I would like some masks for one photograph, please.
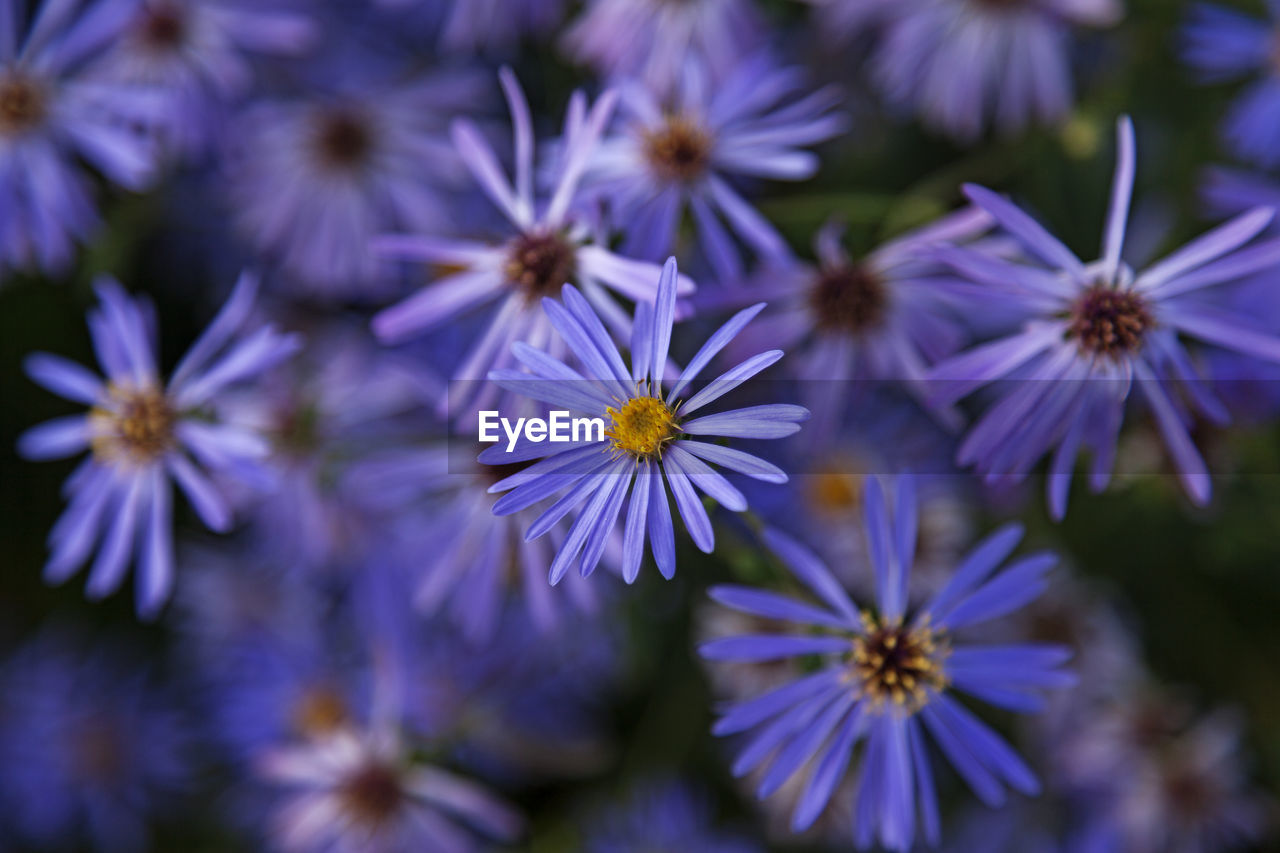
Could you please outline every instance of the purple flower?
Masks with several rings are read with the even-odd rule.
[[[968,335],[960,319],[956,276],[929,253],[937,246],[969,243],[989,231],[994,221],[982,210],[974,208],[943,217],[933,224],[893,239],[856,261],[840,245],[840,228],[829,225],[818,232],[814,242],[817,267],[793,260],[783,267],[760,274],[758,282],[742,294],[769,301],[771,308],[743,339],[749,343],[768,341],[795,353],[790,373],[809,384],[805,402],[815,413],[818,425],[831,426],[838,422],[853,395],[870,381],[900,383],[913,397],[925,398],[923,381],[930,365],[958,351]]]
[[[839,42],[848,42],[860,37],[865,33],[877,30],[893,17],[894,12],[902,7],[902,0],[804,0],[816,8],[819,37]]]
[[[655,261],[672,253],[683,212],[692,211],[703,249],[720,279],[734,281],[742,275],[742,259],[723,223],[758,255],[774,262],[789,254],[781,235],[731,185],[736,178],[802,181],[816,174],[818,157],[804,149],[832,138],[847,129],[847,116],[834,110],[840,96],[830,87],[802,96],[800,70],[775,67],[763,56],[739,64],[718,86],[690,66],[672,97],[635,83],[621,89],[623,118],[617,133],[603,141],[593,158],[586,182],[610,203],[618,222],[626,224],[623,253]]]
[[[1233,104],[1223,124],[1222,133],[1232,153],[1255,164],[1268,167],[1280,164],[1280,78],[1280,67],[1277,63],[1276,27],[1280,20],[1280,6],[1268,2],[1270,20],[1263,20],[1214,4],[1198,4],[1193,6],[1182,32],[1181,54],[1184,62],[1192,68],[1203,83],[1216,83],[1246,77],[1253,81]]]
[[[1065,514],[1072,471],[1079,452],[1086,447],[1094,455],[1089,485],[1098,492],[1108,484],[1126,402],[1135,386],[1149,405],[1189,496],[1201,505],[1210,497],[1211,481],[1204,462],[1188,434],[1188,413],[1175,395],[1184,391],[1192,408],[1215,420],[1226,419],[1226,412],[1197,373],[1181,336],[1266,361],[1280,361],[1280,339],[1251,316],[1225,309],[1206,298],[1205,289],[1234,282],[1280,264],[1280,240],[1272,239],[1241,249],[1273,219],[1273,210],[1255,208],[1137,273],[1121,260],[1136,163],[1132,124],[1124,118],[1119,122],[1119,156],[1100,260],[1086,265],[1023,211],[986,189],[968,185],[965,192],[1023,246],[1031,263],[1015,263],[963,248],[942,249],[937,255],[974,282],[990,289],[993,301],[1023,306],[1028,318],[1020,330],[960,354],[934,367],[930,378],[940,382],[933,399],[945,405],[994,382],[998,398],[971,429],[959,449],[958,463],[974,466],[990,480],[1022,478],[1039,459],[1052,453],[1047,488],[1051,513],[1058,519]]]
[[[81,3],[46,0],[23,36],[26,1],[0,0],[0,175],[0,277],[5,266],[59,271],[71,261],[75,243],[87,239],[98,225],[91,181],[79,162],[88,163],[114,183],[131,190],[143,189],[152,178],[155,162],[154,142],[140,127],[148,125],[159,115],[160,102],[155,93],[101,78],[91,72],[92,61],[118,36],[122,23],[118,2],[103,0],[80,10]]]
[[[402,229],[431,230],[448,221],[440,195],[442,183],[456,172],[458,162],[443,135],[444,117],[473,104],[476,94],[469,78],[450,73],[394,85],[370,84],[358,68],[352,68],[332,93],[311,95],[299,100],[260,103],[250,108],[237,122],[229,167],[229,189],[241,230],[258,249],[281,264],[299,289],[327,296],[366,296],[386,290],[394,281],[392,266],[368,250],[376,234]]]
[[[705,65],[717,77],[725,73],[760,42],[764,26],[752,0],[591,0],[578,20],[567,30],[562,44],[572,57],[590,65],[606,77],[638,77],[659,93],[669,93],[678,83],[682,68],[691,61]]]
[[[1018,132],[1031,122],[1056,123],[1065,117],[1073,101],[1069,56],[1072,26],[1105,26],[1114,23],[1122,13],[1119,0],[906,0],[887,23],[874,60],[874,77],[888,100],[914,109],[927,124],[964,142],[973,142],[990,122],[1006,133]]]
[[[542,460],[490,487],[492,492],[509,491],[492,508],[496,515],[511,515],[561,492],[565,493],[530,526],[526,539],[541,537],[572,510],[582,507],[550,567],[550,583],[557,584],[581,553],[580,574],[587,577],[597,566],[632,485],[623,543],[622,574],[627,583],[635,582],[647,537],[660,573],[669,579],[675,572],[675,540],[667,494],[668,486],[696,546],[707,554],[715,548],[710,518],[694,487],[731,510],[744,511],[748,506],[742,493],[706,463],[712,463],[766,482],[786,482],[784,471],[754,456],[697,437],[778,439],[794,434],[809,413],[798,405],[772,404],[689,418],[697,411],[778,361],[784,353],[773,349],[742,362],[687,398],[682,396],[719,351],[764,307],[762,303],[739,312],[708,339],[664,396],[664,387],[676,300],[677,266],[672,257],[663,268],[654,304],[640,303],[635,317],[629,370],[588,301],[572,285],[563,288],[563,304],[547,298],[542,301],[550,321],[588,371],[589,378],[524,343],[514,344],[512,353],[533,374],[512,370],[495,370],[490,379],[507,390],[601,419],[606,425],[603,440],[583,440],[557,445],[522,441],[510,451],[500,445],[481,453],[481,462],[497,464]]]
[[[318,32],[313,22],[305,16],[259,4],[252,7],[241,0],[124,0],[116,5],[129,8],[130,16],[125,30],[94,68],[108,79],[148,86],[163,91],[168,104],[156,127],[166,145],[185,157],[202,155],[218,138],[228,100],[245,95],[254,81],[251,55],[296,55],[313,44]]]
[[[135,557],[138,565],[136,596],[139,615],[152,617],[168,599],[174,578],[171,480],[178,484],[203,522],[214,531],[227,531],[233,519],[224,495],[211,481],[210,474],[253,482],[264,476],[258,464],[269,448],[258,434],[216,417],[219,397],[229,386],[258,375],[295,351],[300,342],[267,326],[237,340],[252,311],[257,279],[245,274],[221,311],[180,362],[167,384],[162,385],[156,367],[156,332],[150,302],[130,298],[115,280],[103,278],[96,284],[101,306],[89,312],[88,323],[105,380],[76,364],[51,354],[35,353],[26,360],[26,372],[36,382],[63,397],[92,407],[88,414],[58,418],[29,430],[19,440],[19,451],[30,459],[53,459],[91,451],[65,484],[70,503],[49,536],[53,552],[45,568],[46,581],[57,584],[69,579],[96,551],[88,581],[88,595],[98,599],[117,590]]]
[[[418,449],[395,449],[369,456],[355,463],[346,478],[348,487],[391,510],[396,518],[389,525],[405,539],[402,546],[420,572],[420,581],[411,595],[416,606],[426,616],[445,610],[472,643],[490,640],[500,626],[508,601],[519,599],[539,632],[551,632],[564,623],[563,610],[566,604],[590,614],[599,604],[598,590],[581,578],[569,577],[563,589],[551,589],[543,576],[565,534],[561,525],[539,540],[527,541],[522,534],[537,517],[530,509],[495,519],[489,487],[511,472],[508,468],[478,464],[473,455],[466,458],[443,445]],[[423,562],[419,555],[429,549],[433,557]]]
[[[29,641],[0,666],[0,758],[7,770],[0,778],[0,837],[43,850],[88,849],[134,853],[150,849],[148,824],[164,815],[172,816],[175,797],[191,784],[190,743],[184,720],[150,673],[126,650],[53,628]]]
[[[284,793],[275,815],[273,837],[280,850],[301,853],[398,853],[409,850],[455,850],[462,853],[487,849],[480,838],[510,841],[520,834],[524,822],[514,810],[477,783],[418,759],[411,742],[392,729],[375,728],[367,730],[345,730],[326,738],[282,747],[266,753],[257,764],[260,777]]]
[[[631,793],[627,800],[595,815],[585,828],[584,853],[648,853],[652,851],[681,850],[703,853],[758,853],[762,847],[746,838],[718,828],[714,820],[713,801],[689,785],[669,781],[647,783]]]
[[[940,836],[938,805],[926,742],[927,733],[981,800],[993,807],[1004,803],[1006,786],[1033,795],[1040,787],[1031,771],[1006,742],[955,699],[958,691],[1010,711],[1033,712],[1043,709],[1042,688],[1071,686],[1074,677],[1060,668],[1071,652],[1063,648],[1036,644],[980,645],[956,642],[953,634],[1018,610],[1041,593],[1056,556],[1045,553],[1025,557],[998,571],[1022,537],[1019,525],[1004,526],[977,546],[956,570],[950,581],[919,609],[908,609],[907,594],[916,541],[915,486],[910,478],[898,479],[892,518],[879,480],[867,481],[866,531],[878,592],[874,609],[859,611],[831,572],[806,548],[776,531],[765,531],[765,541],[823,604],[817,605],[762,590],[735,586],[714,586],[711,597],[734,610],[796,626],[796,633],[743,635],[712,641],[700,649],[707,659],[766,662],[802,657],[819,661],[817,670],[753,699],[730,707],[712,730],[718,735],[752,732],[732,769],[738,776],[765,767],[759,795],[768,797],[809,764],[809,782],[792,816],[792,830],[801,831],[817,820],[849,765],[857,744],[865,738],[860,785],[854,808],[855,843],[864,850],[875,841],[892,850],[909,851],[915,838],[918,812],[926,839],[936,846]]]
[[[459,154],[483,190],[514,227],[512,236],[497,245],[470,240],[408,234],[385,236],[374,245],[385,255],[436,265],[449,271],[412,296],[374,316],[373,329],[384,342],[397,343],[447,324],[472,308],[497,303],[485,330],[473,344],[454,376],[459,381],[441,403],[439,413],[457,416],[481,391],[480,383],[491,369],[510,365],[508,346],[517,340],[548,347],[553,355],[564,354],[563,343],[552,338],[552,328],[537,305],[541,297],[557,295],[564,283],[573,281],[617,335],[629,334],[627,318],[608,293],[609,289],[638,302],[652,299],[658,268],[653,264],[630,260],[613,253],[573,211],[583,173],[614,107],[615,95],[607,92],[590,110],[580,92],[571,99],[561,154],[555,166],[554,190],[545,205],[537,206],[534,196],[534,140],[529,107],[514,75],[504,68],[499,76],[513,116],[516,160],[514,188],[503,174],[492,150],[469,120],[456,120],[452,135]],[[681,293],[693,291],[692,281],[681,279]]]

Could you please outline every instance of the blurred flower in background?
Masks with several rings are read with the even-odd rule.
[[[44,570],[47,582],[62,583],[96,552],[86,590],[99,599],[118,589],[131,562],[138,565],[136,595],[138,614],[152,618],[168,599],[174,580],[171,480],[178,484],[205,525],[224,533],[232,523],[231,507],[209,473],[261,486],[271,473],[260,463],[269,451],[263,437],[244,427],[217,419],[217,400],[228,388],[274,366],[297,350],[301,341],[266,325],[244,336],[257,290],[257,279],[247,273],[217,316],[179,364],[166,385],[161,385],[156,365],[157,334],[150,302],[129,297],[117,282],[105,278],[96,286],[101,306],[90,312],[88,322],[105,381],[77,364],[42,352],[30,356],[25,364],[32,379],[60,396],[92,407],[88,415],[62,417],[29,430],[20,440],[20,451],[30,459],[50,459],[91,452],[68,481],[69,506],[49,534],[53,553]]]
[[[0,275],[6,267],[60,272],[70,266],[76,244],[90,238],[99,224],[92,183],[79,161],[87,162],[114,183],[133,191],[143,190],[154,177],[157,151],[152,131],[164,108],[161,93],[126,82],[114,81],[94,69],[95,63],[118,37],[123,23],[116,0],[101,0],[89,5],[53,1],[42,2],[24,35],[27,4],[21,0],[2,0],[0,13],[5,25],[0,31],[0,210]]]

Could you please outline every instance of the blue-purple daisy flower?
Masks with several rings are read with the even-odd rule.
[[[578,19],[567,29],[562,42],[568,54],[610,78],[640,78],[657,92],[668,93],[678,85],[682,67],[691,61],[705,65],[715,77],[720,77],[760,43],[764,25],[753,0],[590,0]]]
[[[1280,337],[1253,317],[1214,302],[1204,293],[1280,265],[1280,240],[1272,238],[1245,246],[1271,223],[1273,210],[1260,208],[1247,212],[1136,273],[1121,259],[1136,164],[1132,124],[1126,118],[1119,122],[1119,152],[1100,260],[1086,264],[1022,210],[987,189],[968,185],[966,193],[1024,247],[1028,263],[1016,263],[964,248],[945,248],[937,253],[959,273],[990,290],[993,300],[1023,306],[1028,317],[1020,330],[942,361],[929,375],[938,382],[933,399],[945,405],[995,382],[997,399],[970,430],[958,451],[959,464],[973,465],[990,480],[1024,477],[1042,457],[1052,454],[1046,488],[1053,517],[1065,515],[1072,471],[1081,449],[1092,451],[1091,488],[1100,492],[1109,482],[1126,404],[1135,388],[1149,405],[1188,495],[1199,504],[1209,500],[1211,475],[1188,432],[1190,409],[1212,420],[1226,420],[1226,411],[1197,371],[1183,338],[1270,362],[1280,361]]]
[[[59,271],[71,261],[76,243],[85,241],[98,225],[92,183],[81,162],[88,163],[115,184],[131,190],[142,190],[153,177],[156,158],[155,141],[146,129],[159,117],[162,103],[157,94],[130,84],[112,82],[93,72],[92,63],[117,38],[123,25],[115,0],[105,0],[87,5],[45,0],[23,34],[27,3],[22,0],[0,0],[0,141],[0,276],[6,267]]]
[[[94,599],[109,595],[121,585],[132,562],[138,563],[136,597],[139,614],[153,616],[168,599],[173,583],[172,482],[178,484],[203,522],[214,531],[227,531],[232,521],[228,500],[211,476],[261,483],[266,473],[260,464],[270,447],[260,434],[217,418],[218,398],[228,387],[251,378],[280,362],[298,348],[299,341],[267,325],[245,335],[257,288],[255,277],[245,274],[219,314],[181,360],[167,383],[162,383],[156,365],[157,334],[149,301],[130,297],[114,280],[102,278],[96,286],[100,304],[89,312],[88,323],[104,378],[61,357],[39,352],[28,357],[25,368],[33,380],[62,397],[92,407],[88,414],[61,417],[31,429],[20,438],[19,451],[29,459],[55,459],[91,451],[65,484],[70,504],[50,532],[51,555],[44,572],[49,583],[63,583],[93,556],[87,590]]]
[[[176,810],[193,777],[191,732],[173,697],[159,685],[157,674],[129,650],[54,626],[32,638],[0,663],[0,758],[7,770],[0,777],[0,843],[27,845],[20,849],[57,850],[87,849],[134,853],[154,848],[153,826]]]
[[[663,268],[655,302],[637,305],[628,368],[595,312],[575,287],[565,286],[561,301],[542,300],[549,320],[587,370],[586,376],[522,342],[513,345],[513,354],[531,373],[508,369],[493,372],[490,379],[507,390],[604,421],[607,426],[602,439],[557,444],[523,441],[509,451],[501,445],[481,453],[481,462],[500,464],[542,459],[490,487],[493,492],[510,491],[494,504],[495,515],[513,514],[564,491],[563,495],[534,521],[525,536],[530,539],[543,535],[571,511],[582,507],[550,567],[550,581],[557,584],[580,554],[580,573],[586,577],[597,567],[630,489],[623,541],[622,574],[629,584],[636,579],[647,539],[660,573],[669,579],[675,572],[675,543],[668,488],[697,548],[709,554],[714,548],[714,534],[708,513],[695,492],[695,486],[727,509],[744,512],[748,504],[740,491],[706,463],[711,463],[766,482],[786,482],[786,474],[776,466],[747,453],[699,438],[777,439],[794,434],[809,414],[802,406],[770,404],[693,417],[695,413],[781,359],[781,350],[767,351],[736,365],[695,393],[684,396],[708,364],[763,307],[763,303],[741,311],[714,333],[665,391],[678,279],[676,260],[671,257]]]
[[[155,126],[163,144],[172,151],[187,157],[203,154],[219,140],[229,101],[248,93],[256,77],[252,62],[255,56],[295,56],[314,44],[319,31],[315,23],[305,15],[266,4],[251,4],[236,0],[122,0],[116,4],[131,11],[127,27],[95,68],[108,78],[162,90],[168,106]]]
[[[875,607],[859,610],[835,576],[805,547],[776,531],[766,530],[765,542],[822,604],[737,585],[713,587],[711,596],[730,609],[796,626],[794,633],[744,635],[711,641],[700,648],[703,656],[715,660],[767,662],[800,658],[814,661],[816,669],[776,689],[728,708],[713,729],[718,736],[751,732],[732,768],[738,776],[763,767],[759,796],[769,796],[804,769],[809,779],[792,815],[792,830],[803,831],[820,816],[850,765],[856,745],[865,740],[859,788],[853,805],[855,843],[864,850],[876,842],[895,851],[908,851],[916,839],[918,819],[925,839],[936,846],[941,834],[936,792],[926,736],[932,739],[978,797],[993,807],[1006,801],[1006,787],[1031,795],[1040,790],[1033,772],[1005,741],[956,699],[959,692],[1009,711],[1034,712],[1043,708],[1042,689],[1071,686],[1075,679],[1061,667],[1071,654],[1066,648],[1035,644],[989,645],[961,642],[955,634],[1018,610],[1043,592],[1046,573],[1057,561],[1051,553],[1032,554],[1001,568],[1021,539],[1021,527],[1011,524],[988,536],[960,563],[949,582],[917,609],[908,607],[908,587],[916,545],[915,487],[910,476],[897,479],[892,513],[879,479],[867,481],[866,531],[877,588]]]
[[[965,142],[973,142],[990,123],[1006,133],[1018,132],[1031,123],[1053,124],[1065,118],[1074,101],[1070,59],[1073,27],[1103,27],[1115,23],[1123,13],[1119,0],[907,0],[891,12],[874,59],[874,78],[888,100],[915,110],[927,124]]]
[[[620,89],[622,118],[617,131],[602,142],[588,171],[587,184],[606,199],[617,221],[625,224],[624,253],[653,261],[673,252],[679,226],[685,213],[691,211],[704,252],[720,279],[734,282],[742,275],[742,260],[731,233],[764,259],[775,262],[787,256],[786,245],[774,227],[745,200],[733,184],[741,179],[803,181],[818,172],[818,157],[806,149],[832,138],[846,130],[849,118],[835,109],[841,98],[831,86],[805,95],[800,69],[775,67],[765,55],[739,64],[717,85],[691,63],[672,96],[642,85],[631,84]]]
[[[513,471],[503,467],[479,464],[474,458],[443,444],[419,448],[399,448],[371,455],[354,463],[346,478],[347,486],[392,513],[386,524],[420,576],[417,586],[410,595],[417,610],[428,616],[444,611],[472,643],[489,641],[501,626],[508,603],[518,601],[526,610],[531,624],[543,634],[562,626],[566,604],[588,613],[598,610],[599,596],[596,586],[571,575],[560,589],[549,588],[544,574],[566,532],[561,524],[540,539],[526,540],[523,533],[537,517],[531,509],[495,519],[489,487]],[[616,548],[606,548],[605,564],[616,563]],[[420,554],[429,551],[432,559],[422,560]]]
[[[369,250],[369,243],[381,232],[401,230],[434,230],[449,221],[441,190],[456,176],[459,162],[445,136],[446,117],[473,106],[477,93],[471,76],[448,72],[388,84],[364,67],[353,63],[328,91],[314,91],[302,98],[256,103],[236,121],[228,168],[228,186],[240,229],[258,250],[280,264],[299,290],[330,297],[365,297],[386,292],[395,281],[393,265]]]
[[[1251,82],[1233,103],[1222,127],[1222,135],[1233,154],[1255,164],[1270,167],[1280,164],[1280,55],[1276,33],[1280,20],[1280,5],[1268,3],[1269,19],[1262,19],[1216,4],[1200,3],[1193,6],[1181,35],[1181,56],[1203,83],[1218,83],[1247,77]]]
[[[813,240],[817,266],[792,258],[778,268],[766,270],[741,295],[766,300],[771,308],[740,340],[750,346],[766,340],[793,353],[789,372],[808,383],[805,403],[815,414],[815,426],[834,427],[868,382],[901,383],[904,390],[921,400],[925,397],[924,379],[930,366],[957,351],[968,339],[958,301],[968,285],[931,256],[932,249],[943,245],[968,245],[990,231],[994,220],[984,211],[972,207],[895,238],[855,260],[841,244],[841,229],[834,224],[822,228]]]
[[[521,340],[563,356],[564,349],[538,304],[541,297],[558,295],[562,286],[572,281],[616,335],[625,336],[631,331],[625,313],[608,291],[646,303],[653,298],[658,266],[616,255],[577,210],[580,182],[613,110],[617,96],[607,92],[589,110],[584,96],[576,92],[570,103],[561,152],[550,170],[555,176],[550,198],[541,204],[535,199],[534,138],[530,108],[513,73],[504,68],[499,76],[514,121],[515,163],[514,185],[503,174],[493,151],[471,122],[459,118],[452,126],[456,150],[483,190],[514,228],[509,238],[497,244],[425,234],[387,235],[374,244],[383,255],[436,265],[447,272],[411,296],[374,316],[373,329],[384,342],[396,343],[443,326],[472,309],[497,303],[489,321],[453,374],[455,382],[438,411],[456,418],[479,392],[489,370],[510,365],[509,344]],[[692,281],[680,279],[681,294],[693,291]]]
[[[399,853],[410,850],[449,850],[467,853],[489,849],[486,840],[513,841],[523,829],[523,819],[515,810],[478,783],[421,760],[412,741],[393,728],[380,726],[366,729],[344,729],[328,737],[278,747],[265,753],[256,764],[261,779],[282,792],[270,832],[275,844],[288,853]]]

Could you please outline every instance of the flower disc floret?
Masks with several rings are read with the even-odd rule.
[[[605,410],[611,422],[604,433],[616,449],[640,458],[660,456],[665,444],[674,438],[679,429],[674,411],[664,401],[656,397],[641,396],[633,398],[620,408],[609,407]]]
[[[132,387],[125,385],[110,384],[108,390],[109,403],[101,407],[95,407],[90,414],[91,445],[94,455],[104,463],[117,462],[148,463],[167,452],[174,444],[174,428],[177,422],[177,415],[167,395],[158,387],[151,385]]]
[[[934,630],[927,622],[912,626],[905,626],[900,619],[882,621],[868,611],[864,611],[861,617],[866,634],[854,638],[851,669],[858,682],[862,694],[879,705],[889,701],[913,714],[927,703],[929,692],[945,689],[949,682],[945,672],[945,662],[951,650],[946,630]]]

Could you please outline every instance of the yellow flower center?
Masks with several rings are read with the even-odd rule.
[[[944,664],[950,653],[949,640],[945,631],[932,629],[927,623],[911,628],[904,627],[899,620],[882,623],[870,613],[864,611],[862,618],[865,633],[853,640],[851,669],[860,686],[862,693],[878,704],[889,701],[913,714],[927,703],[929,690],[943,690],[949,684]]]
[[[606,412],[612,422],[605,432],[615,448],[638,457],[660,456],[663,445],[679,431],[674,412],[658,397],[640,396],[630,399],[621,409],[607,408]]]
[[[135,387],[111,385],[108,394],[114,405],[94,408],[89,415],[92,450],[103,461],[125,460],[137,463],[150,462],[171,448],[174,442],[174,428],[177,416],[165,394],[155,386]]]
[[[350,719],[344,698],[329,685],[319,685],[305,691],[294,706],[293,723],[296,731],[306,736],[319,738],[337,731]]]

